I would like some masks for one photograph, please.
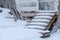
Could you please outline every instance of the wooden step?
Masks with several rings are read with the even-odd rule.
[[[46,15],[51,16],[55,15],[55,13],[54,13],[39,13],[35,15],[43,15],[48,16]]]
[[[32,29],[32,28],[28,30],[31,30],[37,32],[40,34],[49,33],[51,31],[47,30],[42,30]]]
[[[28,23],[28,25],[36,25],[47,26],[48,24],[48,23],[36,22],[30,22],[32,23]]]
[[[37,21],[44,22],[50,22],[50,20],[44,19],[33,19],[30,21],[36,21],[39,22]]]
[[[33,18],[38,19],[38,18],[41,19],[52,19],[52,17],[50,16],[36,16]]]
[[[29,25],[25,27],[28,27],[26,28],[35,29],[41,29],[43,30],[47,27],[41,26],[39,26]]]
[[[40,32],[42,34],[46,33],[50,33],[50,31],[48,30],[40,30],[39,34]]]
[[[48,23],[50,22],[40,21],[30,21],[33,22],[40,22],[44,23]]]

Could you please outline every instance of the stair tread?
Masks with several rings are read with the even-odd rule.
[[[42,30],[30,29],[31,30],[35,31],[42,34],[51,32],[48,30]]]
[[[42,33],[51,32],[48,30],[39,30],[41,34]]]
[[[52,19],[52,17],[50,16],[36,16],[33,18],[43,18],[48,19]]]
[[[52,16],[56,14],[54,13],[39,13],[35,15],[48,15]]]
[[[50,20],[44,19],[34,19],[31,21],[41,21],[46,22],[50,22]]]
[[[45,29],[47,27],[42,26],[38,26],[30,25],[25,27],[32,28],[38,28]]]
[[[27,24],[34,25],[43,25],[47,26],[48,24],[49,23],[37,22],[32,22]]]

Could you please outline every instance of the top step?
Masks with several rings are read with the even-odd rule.
[[[38,19],[52,19],[54,17],[48,16],[36,16],[33,18]]]
[[[51,16],[55,15],[55,13],[54,13],[38,13],[35,15],[43,15],[48,16],[46,15]]]

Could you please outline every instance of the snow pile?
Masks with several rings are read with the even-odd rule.
[[[31,21],[37,21],[46,22],[50,22],[50,20],[44,19],[34,19]]]
[[[4,18],[7,17],[12,15],[9,15],[10,9],[5,8],[1,8],[0,6],[0,10],[2,10],[2,12],[0,12],[0,18]]]
[[[40,13],[36,14],[38,15],[48,15],[52,16],[56,14],[54,13],[50,13],[46,11],[47,12],[42,13],[44,12]]]
[[[33,18],[35,18],[46,19],[52,19],[52,17],[50,16],[37,16]]]
[[[50,36],[49,38],[45,38],[45,39],[40,38],[41,34],[40,33],[37,33],[37,30],[30,29],[24,28],[27,23],[27,22],[20,20],[19,20],[16,22],[15,23],[13,19],[4,18],[8,15],[7,14],[6,15],[4,11],[1,15],[0,13],[0,40],[59,40],[60,38],[59,34],[60,36],[60,29],[55,33]],[[40,30],[38,31],[39,32],[40,32]]]
[[[44,25],[44,26],[48,25],[48,23],[36,22],[27,23],[30,25]]]
[[[38,26],[34,25],[36,26],[32,25],[28,25],[30,26],[27,26],[27,28],[36,28],[41,29],[45,29],[45,27],[43,26]]]
[[[40,38],[40,34],[39,33],[35,33],[37,32],[29,29],[24,29],[23,27],[25,26],[14,26],[12,27],[0,28],[0,40],[59,40],[60,38],[59,34],[60,36],[60,30],[58,30],[58,33],[57,31],[54,35],[53,33],[49,38],[42,39],[44,38]]]
[[[22,20],[19,20],[17,22],[14,22],[14,19],[5,18],[8,17],[12,15],[9,15],[10,10],[6,8],[0,8],[0,10],[2,10],[2,12],[0,13],[0,27],[14,26],[13,25],[17,25],[17,24],[19,25],[20,24],[22,25],[20,22],[22,22],[23,24],[24,25],[23,21]],[[25,23],[27,23],[26,21]],[[17,23],[18,22],[18,23]]]
[[[21,26],[26,25],[27,22],[20,20],[19,19],[16,23],[14,20],[15,19],[11,19],[3,18],[1,19],[0,20],[0,27],[6,27],[10,26],[19,25]],[[23,24],[22,25],[22,23],[23,23]]]

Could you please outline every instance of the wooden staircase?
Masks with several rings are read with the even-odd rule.
[[[43,38],[48,37],[50,36],[50,32],[52,32],[48,29],[52,28],[55,22],[57,17],[56,13],[52,13],[48,12],[50,13],[37,13],[35,17],[26,25],[26,28],[33,29],[39,30],[38,31],[39,33],[43,35],[44,36],[40,36]]]

